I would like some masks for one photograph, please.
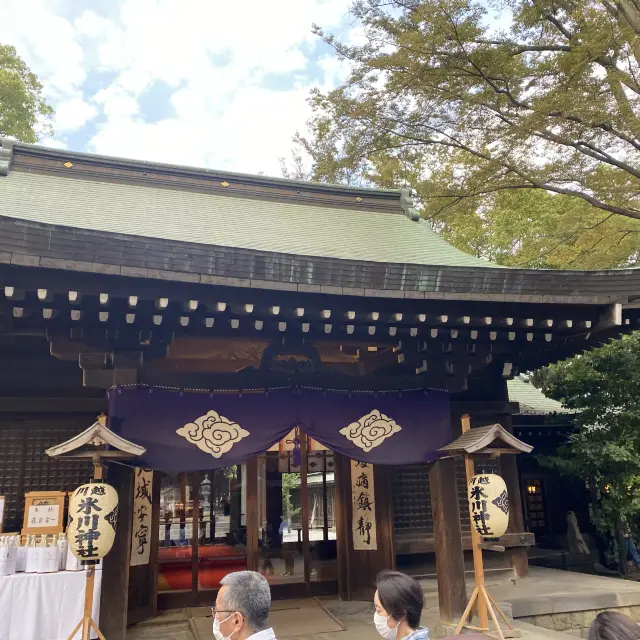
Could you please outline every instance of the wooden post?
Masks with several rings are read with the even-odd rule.
[[[471,522],[471,533],[475,579],[476,584],[473,593],[455,630],[455,635],[459,635],[464,627],[484,633],[489,633],[488,613],[495,627],[495,632],[499,640],[503,640],[507,637],[512,638],[521,637],[521,632],[513,629],[507,618],[495,601],[486,590],[480,534]],[[467,487],[474,475],[474,463],[469,455],[465,455],[465,464]],[[471,429],[470,416],[465,414],[461,417],[462,435]],[[471,617],[474,606],[478,609],[479,627],[474,627],[468,624]],[[500,616],[507,626],[506,636],[501,627],[496,613]]]
[[[323,460],[322,483],[323,516],[323,541],[329,541],[328,502],[327,478],[326,459],[326,452],[323,452]]]
[[[199,548],[199,512],[200,498],[199,491],[200,487],[199,483],[200,475],[199,471],[189,475],[187,482],[191,482],[192,516],[192,534],[191,545],[192,555],[191,559],[192,577],[192,587],[191,600],[194,605],[197,603],[198,590]],[[188,520],[188,513],[186,510],[186,501],[185,504],[185,537],[186,535],[186,524]]]
[[[471,537],[476,588],[484,588],[485,583],[482,550],[480,546],[481,542],[480,536],[471,522]],[[488,614],[486,604],[483,598],[479,598],[477,603],[478,609],[479,624],[482,629],[488,629]],[[473,460],[469,456],[465,456],[465,466],[467,487],[475,473]],[[470,416],[466,414],[461,417],[462,432],[463,434],[467,432],[471,429]]]
[[[351,581],[351,557],[352,533],[350,528],[351,510],[351,491],[349,459],[338,453],[334,453],[334,466],[335,490],[334,510],[338,567],[338,589],[340,598],[347,601],[352,600],[353,595]]]
[[[247,462],[246,467],[246,478],[241,479],[246,483],[246,512],[245,517],[247,545],[247,569],[254,571],[259,571],[259,526],[258,503],[258,458],[254,457]]]
[[[82,640],[90,640],[91,625],[95,576],[95,565],[90,565],[87,570],[86,577],[84,608],[84,614]]]
[[[95,577],[95,564],[92,563],[87,566],[86,572],[85,591],[83,618],[78,624],[71,634],[68,640],[73,640],[77,632],[82,631],[81,640],[91,640],[91,631],[94,631],[100,640],[105,640],[104,636],[92,618],[93,600]],[[104,471],[101,459],[99,455],[94,455],[92,459],[94,467],[94,480],[102,480]]]
[[[442,622],[453,622],[458,620],[464,612],[467,601],[465,577],[464,555],[455,472],[455,463],[453,459],[440,459],[433,464],[429,473],[429,480],[436,551],[436,564],[440,617]]]
[[[129,567],[130,560],[132,529],[132,505],[128,506],[128,511],[123,514],[122,505],[119,513],[118,526],[121,518],[126,519],[127,528],[123,534],[128,539],[126,573],[128,588],[123,589],[126,594],[128,590],[128,608],[125,612],[125,633],[121,636],[114,636],[113,640],[124,640],[126,633],[126,625],[132,625],[154,617],[157,612],[158,574],[159,569],[157,560],[158,554],[160,530],[160,506],[161,484],[160,472],[153,472],[152,481],[151,506],[151,527],[148,533],[148,542],[150,547],[149,560],[147,564]],[[115,606],[107,603],[115,595],[113,587],[109,596],[102,598],[102,604],[106,603],[113,615],[120,616],[122,612],[114,612]],[[107,579],[106,568],[115,551],[113,548],[105,560],[103,571],[103,581]],[[110,625],[111,621],[104,618],[103,631],[106,637],[112,640],[111,635],[106,625]],[[114,465],[109,470],[109,479],[113,468],[128,469],[119,465]],[[103,610],[101,606],[101,618]]]
[[[308,458],[307,454],[308,446],[308,442],[306,433],[300,430],[299,436],[300,440],[300,452],[301,456],[300,479],[301,507],[302,529],[302,537],[304,568],[304,581],[310,591],[311,561],[309,543],[309,507],[308,484]]]
[[[501,473],[506,485],[509,497],[510,511],[508,533],[520,533],[524,532],[524,519],[519,477],[516,456],[508,455],[500,457],[500,463]],[[517,577],[526,577],[528,574],[528,554],[526,548],[515,548],[510,550],[511,564]],[[513,429],[511,416],[502,416],[502,425],[511,433],[513,433]]]
[[[119,498],[119,515],[116,527],[116,534],[113,548],[103,561],[100,614],[102,631],[109,640],[125,640],[127,625],[131,622],[129,618],[131,612],[130,593],[130,562],[134,476],[131,467],[112,463],[108,470],[108,482],[117,489]],[[155,553],[150,561],[154,562]]]

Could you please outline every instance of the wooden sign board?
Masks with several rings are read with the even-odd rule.
[[[153,471],[140,468],[134,468],[134,498],[132,519],[133,527],[131,545],[130,566],[148,565],[150,560],[152,513]]]
[[[6,497],[1,495],[0,496],[0,532],[1,534],[4,530],[4,521],[5,513]]]
[[[65,502],[68,494],[64,492],[47,491],[25,493],[25,505],[22,535],[38,535],[63,534],[65,526]]]
[[[377,551],[377,533],[375,504],[374,475],[373,464],[351,460],[351,478],[352,512],[352,524],[353,546],[354,550]]]

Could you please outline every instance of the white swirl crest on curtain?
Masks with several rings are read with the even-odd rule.
[[[231,450],[233,446],[251,434],[238,424],[211,410],[204,415],[178,429],[176,433],[181,436],[204,452],[209,454],[215,458],[219,458]]]
[[[341,429],[340,433],[359,448],[366,452],[370,451],[381,444],[388,438],[401,431],[401,427],[391,418],[383,414],[379,410],[375,409],[358,420]]]

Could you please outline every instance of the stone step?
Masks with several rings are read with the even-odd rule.
[[[566,632],[561,632],[537,626],[517,620],[514,623],[514,627],[522,631],[522,640],[575,640],[576,636]]]

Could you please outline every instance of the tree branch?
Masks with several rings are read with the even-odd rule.
[[[563,45],[545,44],[537,45],[518,43],[506,40],[492,40],[479,39],[470,41],[475,44],[502,46],[511,47],[514,51],[514,55],[517,55],[528,52],[570,52],[574,49],[567,45]]]
[[[425,145],[435,145],[459,149],[475,157],[489,162],[496,163],[528,182],[533,187],[563,195],[571,196],[584,200],[596,208],[612,213],[635,219],[640,219],[640,210],[621,207],[607,203],[587,193],[575,189],[563,187],[552,183],[540,180],[512,164],[500,159],[494,158],[487,154],[479,151],[455,139],[449,134],[427,126],[439,135],[443,136],[449,140],[440,140],[432,138],[420,138]],[[413,138],[389,128],[386,132],[407,139],[420,139],[415,137]]]

